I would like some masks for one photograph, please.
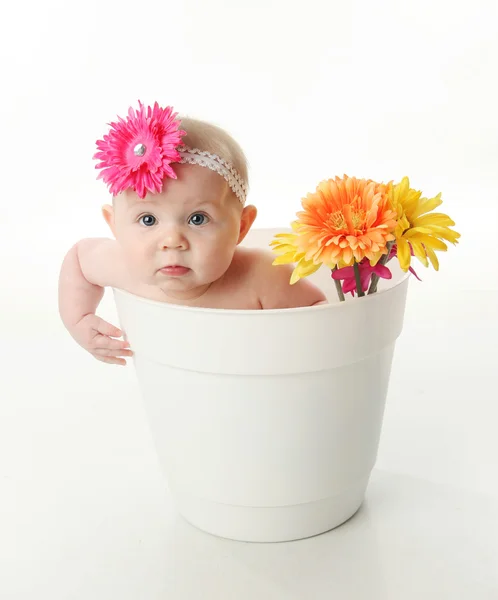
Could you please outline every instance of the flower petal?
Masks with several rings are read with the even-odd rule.
[[[392,274],[390,270],[387,266],[377,264],[373,271],[374,272],[381,278],[387,279],[391,279],[392,278]]]
[[[354,278],[354,267],[352,266],[347,266],[349,267],[345,267],[335,270],[332,274],[332,278],[335,280],[342,280],[352,278]]]
[[[431,247],[426,247],[425,249],[428,257],[435,271],[439,271],[439,262],[437,257],[434,251]]]
[[[414,267],[410,267],[409,270],[419,281],[422,281],[413,268]]]
[[[428,267],[427,253],[424,245],[417,240],[413,239],[414,240],[410,240],[410,244],[414,253],[415,257],[423,263],[425,267]]]
[[[292,252],[282,255],[281,255],[275,258],[272,264],[275,265],[280,265],[292,263],[297,262],[296,255],[296,254]]]
[[[407,241],[402,238],[397,241],[397,257],[401,266],[402,270],[406,272],[410,266],[411,256],[410,248]]]
[[[418,217],[433,210],[438,206],[442,204],[441,194],[439,194],[433,198],[429,199],[423,197],[418,204],[417,208],[413,211],[411,215],[413,219]]]

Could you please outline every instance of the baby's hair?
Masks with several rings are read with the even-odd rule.
[[[186,135],[182,137],[182,143],[191,148],[196,148],[216,155],[233,165],[243,179],[247,186],[249,186],[248,177],[248,167],[247,160],[242,149],[232,136],[220,127],[204,121],[187,117],[178,116],[181,121],[181,129],[186,131]]]

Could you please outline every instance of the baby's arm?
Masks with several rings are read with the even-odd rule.
[[[321,290],[308,279],[302,279],[291,286],[290,279],[294,266],[292,265],[273,265],[272,263],[275,257],[271,252],[265,252],[260,254],[258,262],[259,297],[262,309],[289,308],[311,306],[322,304],[327,304],[326,296]]]
[[[116,260],[117,256],[117,244],[114,240],[102,238],[83,239],[72,247],[64,258],[59,277],[59,313],[66,328],[74,339],[97,359],[104,362],[125,365],[126,361],[119,356],[132,356],[132,351],[123,349],[128,346],[128,342],[112,339],[122,336],[122,332],[96,315],[96,311],[103,297],[105,285],[111,285],[112,281],[109,277],[113,267],[117,270]]]

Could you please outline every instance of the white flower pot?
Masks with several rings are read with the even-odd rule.
[[[179,512],[192,524],[215,535],[245,541],[275,542],[302,538],[325,532],[347,521],[361,506],[377,452],[394,348],[403,324],[408,279],[392,261],[393,278],[387,285],[382,281],[376,294],[339,303],[329,269],[322,268],[310,278],[323,287],[332,305],[280,310],[243,311],[181,307],[147,300],[115,288],[114,293],[120,323],[134,351],[134,364],[157,450]],[[254,230],[245,244],[267,247],[276,230]]]

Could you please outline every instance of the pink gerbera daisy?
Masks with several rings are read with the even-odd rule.
[[[118,122],[110,123],[110,132],[97,142],[98,151],[93,157],[101,162],[96,165],[96,169],[102,169],[98,177],[108,185],[110,191],[114,196],[131,187],[142,200],[148,192],[161,193],[164,177],[176,178],[176,174],[170,164],[181,160],[177,149],[185,132],[179,129],[180,121],[176,120],[177,113],[173,113],[172,107],[160,108],[157,102],[151,107],[146,107],[139,101],[140,108],[134,111],[131,107],[125,120],[118,116]]]

